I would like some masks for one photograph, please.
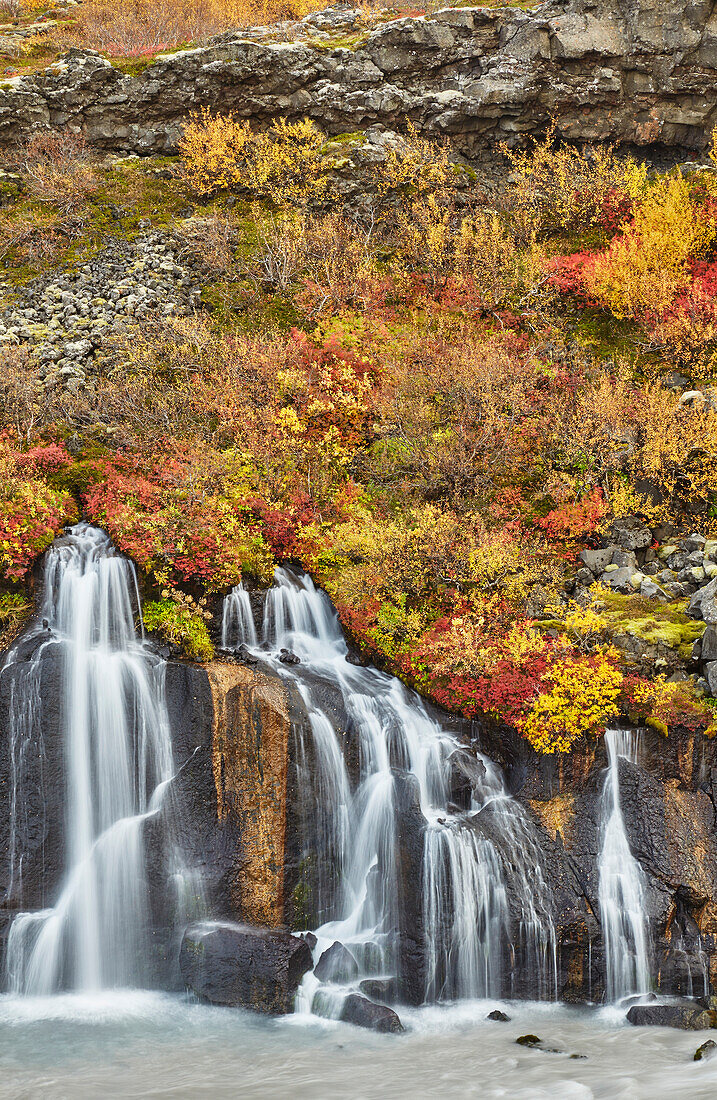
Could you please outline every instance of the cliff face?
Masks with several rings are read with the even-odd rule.
[[[14,141],[36,125],[83,130],[90,141],[105,148],[143,154],[173,152],[186,114],[201,106],[235,112],[261,126],[280,114],[292,118],[310,117],[329,134],[377,126],[395,130],[409,117],[420,130],[448,137],[469,157],[504,140],[512,143],[543,130],[553,115],[567,139],[704,148],[717,118],[717,18],[711,0],[619,0],[615,3],[556,0],[526,12],[519,9],[447,8],[424,18],[404,18],[380,24],[367,34],[353,34],[350,49],[340,44],[357,26],[358,12],[339,8],[308,17],[280,41],[271,27],[225,34],[207,47],[163,56],[138,77],[125,76],[96,54],[77,50],[40,74],[0,84],[0,141]]]
[[[658,985],[665,993],[701,993],[706,971],[712,983],[717,981],[717,848],[715,801],[717,790],[717,752],[714,742],[683,728],[665,737],[649,729],[641,733],[637,763],[622,759],[619,765],[620,805],[631,850],[643,868],[646,880],[646,904],[655,946],[654,968]],[[498,744],[486,745],[504,764],[511,789],[529,808],[547,835],[556,843],[585,906],[581,914],[573,905],[563,908],[558,894],[559,937],[563,945],[563,995],[568,999],[599,999],[602,992],[602,945],[599,925],[598,868],[602,821],[602,795],[607,763],[603,741],[565,757],[537,757],[522,740],[507,733]],[[551,878],[559,879],[551,863]]]
[[[167,670],[167,701],[178,773],[177,792],[185,825],[181,844],[195,866],[201,867],[207,890],[207,903],[211,913],[267,927],[281,927],[285,922],[284,909],[288,890],[287,817],[291,800],[289,789],[289,757],[293,722],[302,720],[295,701],[280,680],[235,663],[212,662],[205,667],[169,663]]]

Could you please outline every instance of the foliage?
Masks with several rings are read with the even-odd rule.
[[[193,189],[200,195],[209,195],[221,189],[241,188],[256,196],[270,199],[277,204],[303,203],[322,194],[326,186],[320,154],[324,141],[323,136],[308,119],[295,123],[280,118],[265,132],[253,132],[248,122],[239,122],[231,112],[227,115],[214,115],[205,107],[185,125],[180,144],[186,175]]]
[[[16,448],[9,436],[0,436],[0,576],[15,581],[21,580],[27,575],[35,560],[51,543],[62,527],[76,518],[74,500],[65,492],[52,488],[45,475],[70,458],[58,448],[37,447],[25,453]]]
[[[624,688],[627,706],[635,721],[643,721],[666,737],[671,729],[680,726],[693,730],[709,730],[713,723],[712,717],[703,699],[696,689],[693,681],[688,680],[668,681],[663,674],[652,680],[644,680],[626,676]]]
[[[589,293],[618,317],[641,317],[647,314],[659,314],[673,303],[677,294],[685,289],[689,281],[688,266],[690,260],[703,258],[715,238],[715,220],[705,215],[704,206],[693,197],[688,181],[679,173],[675,176],[657,180],[636,207],[632,222],[612,243],[606,253],[597,256],[583,271],[583,278]]]
[[[517,178],[516,186],[510,196],[510,206],[518,231],[524,240],[556,230],[573,234],[596,228],[613,231],[630,215],[634,202],[643,194],[646,184],[646,169],[632,160],[620,160],[611,148],[599,146],[580,150],[557,141],[557,124],[553,122],[542,139],[528,152],[515,152],[505,147],[504,152],[510,161]]]
[[[161,599],[156,601],[146,601],[143,610],[143,626],[150,631],[155,631],[166,640],[175,645],[189,658],[201,661],[211,660],[214,652],[205,619],[212,616],[204,610],[204,598],[196,604],[190,597],[177,591],[163,590]]]
[[[543,753],[569,752],[578,740],[591,733],[601,732],[619,712],[618,701],[624,678],[615,663],[615,654],[607,651],[585,660],[567,660],[555,664],[547,673],[545,686],[534,703],[522,727],[523,734],[537,751]]]

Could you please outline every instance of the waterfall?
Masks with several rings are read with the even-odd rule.
[[[315,961],[337,940],[350,950],[358,965],[358,981],[366,977],[394,979],[399,968],[400,904],[398,790],[406,777],[420,807],[422,854],[414,868],[415,920],[422,928],[425,969],[423,995],[428,1002],[465,997],[497,996],[512,991],[517,957],[526,961],[535,978],[531,992],[540,997],[556,997],[556,944],[551,901],[527,815],[505,790],[500,772],[487,758],[474,756],[430,714],[422,700],[395,678],[352,662],[334,607],[305,574],[277,568],[274,587],[266,593],[261,628],[254,653],[297,686],[306,705],[309,720],[297,746],[297,775],[310,841],[306,847],[317,857],[310,873],[311,910],[317,919]],[[308,1008],[335,1016],[342,999],[335,987],[322,986],[312,974],[298,999]],[[473,765],[470,796],[462,807],[453,802],[456,756]],[[326,692],[339,692],[347,729],[339,731]],[[225,620],[238,621],[234,590],[225,607]],[[244,626],[236,642],[247,644],[249,632]]]
[[[599,898],[606,964],[606,1000],[613,1002],[631,994],[648,992],[651,984],[648,939],[648,925],[645,907],[645,881],[642,868],[631,852],[620,804],[619,768],[621,757],[635,764],[638,755],[639,737],[636,731],[609,729],[604,733],[608,756],[608,769],[602,793],[602,844],[599,860]]]
[[[51,908],[17,914],[9,932],[7,966],[10,989],[20,994],[47,994],[62,989],[87,991],[144,984],[150,945],[150,920],[144,837],[146,820],[158,813],[174,767],[163,688],[164,664],[144,646],[135,629],[135,613],[140,613],[135,571],[128,561],[115,553],[105,533],[81,523],[56,542],[46,555],[40,645],[25,676],[17,681],[11,704],[11,743],[13,778],[11,837],[13,874],[20,899],[22,856],[17,843],[17,818],[23,805],[23,758],[31,749],[31,734],[39,727],[39,667],[44,646],[54,644],[61,652],[61,716],[66,782],[65,843],[66,873],[58,900]]]
[[[221,642],[223,648],[237,648],[241,645],[255,646],[258,642],[251,607],[249,595],[240,582],[225,599],[223,607]]]

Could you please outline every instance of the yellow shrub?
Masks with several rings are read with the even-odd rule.
[[[598,660],[587,662],[564,661],[555,665],[547,676],[551,687],[538,696],[523,726],[523,733],[536,751],[547,754],[569,751],[580,738],[604,728],[610,719],[618,715],[618,701],[623,681],[622,673],[603,655]]]
[[[517,179],[510,200],[518,231],[526,239],[549,230],[582,231],[598,225],[603,215],[606,202],[617,193],[636,198],[645,188],[646,166],[619,160],[610,148],[596,147],[584,151],[556,143],[556,124],[552,123],[543,140],[527,153],[514,153],[504,146],[504,152],[512,164]]]
[[[617,317],[639,317],[646,312],[658,313],[670,305],[678,292],[686,286],[688,279],[687,265],[689,260],[704,255],[716,236],[714,224],[692,198],[687,181],[679,174],[675,177],[660,179],[652,186],[636,209],[633,224],[615,240],[607,252],[600,256],[586,269],[585,278],[589,291]]]
[[[326,185],[320,153],[324,138],[309,119],[290,124],[284,119],[277,120],[267,132],[254,133],[247,122],[240,121],[231,113],[222,116],[213,114],[205,107],[185,127],[179,146],[188,180],[198,195],[208,195],[225,188],[241,188],[279,204],[290,203],[300,204],[323,193]]]
[[[385,162],[377,166],[375,173],[375,184],[380,195],[398,197],[407,195],[425,197],[431,194],[441,194],[447,187],[455,172],[448,159],[448,143],[437,143],[420,136],[414,124],[407,122],[407,133],[398,145],[389,148]]]

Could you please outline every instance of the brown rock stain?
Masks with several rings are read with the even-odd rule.
[[[246,922],[275,928],[282,924],[284,912],[284,871],[288,762],[290,719],[287,695],[280,682],[240,665],[213,662],[206,667],[214,704],[212,759],[219,820],[237,826],[232,832],[238,837],[235,863],[238,870],[230,885],[231,903]]]
[[[555,795],[551,800],[531,800],[529,804],[550,836],[554,840],[558,831],[566,844],[570,843],[573,823],[575,818],[575,795],[568,793]]]

